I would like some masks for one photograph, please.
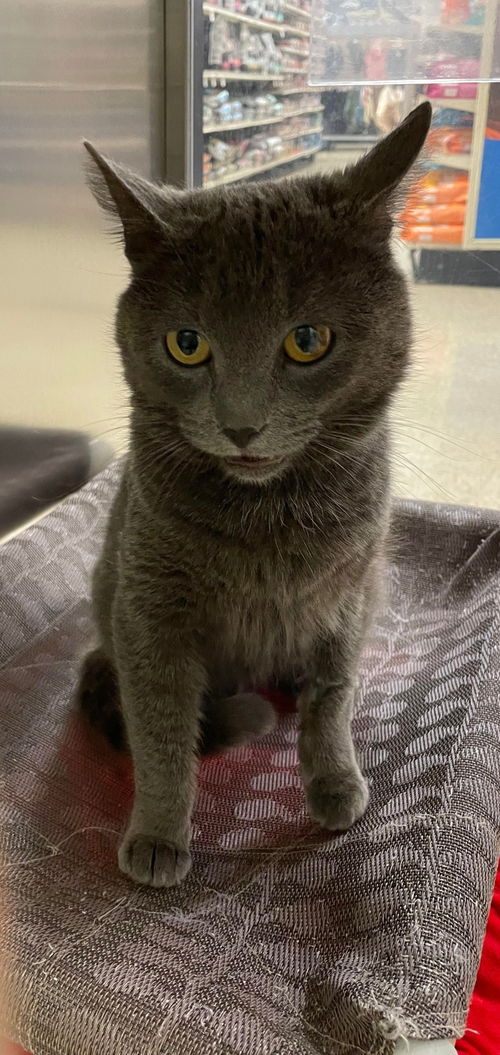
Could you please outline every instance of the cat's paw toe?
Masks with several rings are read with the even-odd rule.
[[[159,888],[164,887],[169,887],[180,884],[185,877],[191,866],[191,856],[188,851],[178,849],[174,845],[146,835],[126,835],[120,847],[118,856],[120,869],[137,883]]]
[[[368,803],[369,795],[367,783],[359,771],[354,771],[345,775],[331,774],[314,778],[305,789],[310,813],[314,820],[326,829],[342,831],[347,829],[364,814]]]

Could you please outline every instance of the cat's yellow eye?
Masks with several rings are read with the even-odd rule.
[[[327,326],[314,327],[310,325],[301,325],[290,332],[285,339],[284,348],[286,355],[295,362],[306,364],[322,358],[330,348],[332,341],[332,332]]]
[[[209,344],[205,337],[194,330],[183,329],[185,330],[171,331],[167,332],[166,342],[168,350],[172,358],[181,365],[190,367],[200,365],[209,360],[211,353]]]

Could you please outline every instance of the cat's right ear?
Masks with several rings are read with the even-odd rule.
[[[84,141],[84,146],[90,156],[86,166],[88,184],[97,201],[103,209],[120,220],[125,252],[132,266],[140,266],[161,238],[165,236],[166,229],[160,217],[162,208],[165,208],[166,200],[160,189],[141,177],[132,173],[122,166],[102,156],[90,142]]]
[[[430,102],[426,101],[418,106],[388,135],[379,141],[373,149],[366,154],[354,165],[347,169],[345,174],[350,196],[367,205],[383,200],[390,200],[392,196],[416,160],[423,146],[430,126],[432,115],[432,108]]]

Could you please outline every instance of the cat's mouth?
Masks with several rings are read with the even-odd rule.
[[[284,459],[282,456],[259,456],[244,454],[232,457],[226,457],[222,459],[225,466],[232,474],[254,480],[263,479],[274,475],[277,468],[283,463]]]

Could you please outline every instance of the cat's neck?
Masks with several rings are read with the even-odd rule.
[[[159,521],[173,517],[221,537],[245,540],[249,545],[259,545],[269,537],[303,533],[321,538],[325,531],[350,532],[359,522],[374,519],[386,504],[388,486],[387,426],[383,417],[377,423],[340,444],[334,430],[322,433],[320,449],[306,449],[291,468],[282,476],[263,485],[247,484],[228,477],[212,458],[191,450],[182,442],[153,440],[145,421],[136,419],[132,433],[130,469],[137,492],[150,517]]]

